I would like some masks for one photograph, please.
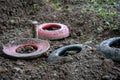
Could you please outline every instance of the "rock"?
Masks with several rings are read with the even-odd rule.
[[[65,57],[60,60],[60,62],[63,62],[64,63],[73,61],[73,58],[69,56],[70,57]]]
[[[15,23],[15,20],[10,20],[10,23],[13,24]]]
[[[0,66],[0,73],[7,73],[8,71],[8,69],[4,67]]]
[[[113,67],[114,63],[111,59],[104,59],[104,63],[109,67],[112,65]]]
[[[31,22],[33,25],[37,25],[38,23],[38,21],[31,21]]]
[[[20,62],[18,60],[15,64],[19,66],[24,66],[25,65],[24,62]]]
[[[18,67],[14,67],[13,69],[18,72],[24,73],[23,72],[23,70],[22,69]]]
[[[103,75],[105,76],[102,76],[102,80],[111,80],[113,79],[109,76],[107,75]]]

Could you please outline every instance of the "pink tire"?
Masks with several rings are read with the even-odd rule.
[[[69,36],[69,30],[67,26],[63,24],[57,23],[47,23],[39,25],[37,27],[37,32],[38,38],[47,39],[53,40],[56,39],[61,39]],[[56,30],[48,30],[51,28],[56,28]]]
[[[4,45],[3,46],[3,50],[4,54],[12,58],[16,58],[29,59],[36,58],[40,56],[48,50],[50,46],[48,42],[44,40],[36,39],[32,39],[24,38],[22,39],[12,40],[8,43]],[[22,54],[17,52],[17,49],[20,47],[25,47],[26,46],[30,46],[36,49],[34,52],[28,53],[22,53]]]

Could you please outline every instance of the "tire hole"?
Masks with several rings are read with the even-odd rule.
[[[19,53],[23,54],[26,53],[31,53],[37,50],[39,48],[35,45],[31,44],[26,44],[22,46],[21,46],[16,49],[16,52]]]
[[[110,47],[115,48],[120,48],[120,39],[118,40],[117,40],[111,43],[110,46]]]
[[[51,30],[57,30],[61,28],[61,26],[53,24],[50,24],[45,26],[44,25],[43,30],[53,31]]]
[[[81,52],[79,51],[66,51],[65,53],[60,55],[61,56],[69,56],[76,55],[74,54]]]

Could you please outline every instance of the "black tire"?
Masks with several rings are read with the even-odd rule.
[[[83,46],[81,45],[83,44],[72,44],[74,45],[70,45],[62,47],[56,50],[50,54],[48,58],[48,62],[52,62],[55,63],[64,58],[64,59],[69,57],[67,56],[61,56],[67,51],[78,51],[76,53],[81,51]]]
[[[106,56],[104,57],[108,58],[112,59],[116,61],[120,61],[120,48],[110,47],[113,45],[120,42],[120,37],[113,37],[115,38],[111,38],[104,41],[100,43],[100,44],[97,49],[97,50],[101,52]]]

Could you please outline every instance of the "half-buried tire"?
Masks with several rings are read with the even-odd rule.
[[[45,39],[53,40],[66,38],[67,37],[69,36],[69,30],[67,26],[63,24],[57,23],[47,23],[39,25],[36,26],[37,28],[36,27],[37,31],[38,38]]]
[[[63,56],[67,54],[65,53],[68,51],[76,51],[76,53],[80,52],[81,51],[83,46],[81,45],[83,44],[73,44],[71,45],[65,46],[58,49],[51,53],[48,58],[48,62],[52,62],[55,63],[63,59],[68,58],[68,56]]]
[[[120,37],[113,37],[115,38],[111,38],[104,41],[100,43],[100,44],[97,49],[97,50],[101,52],[106,56],[104,57],[108,58],[112,59],[116,61],[120,61]]]
[[[46,52],[49,48],[50,46],[48,42],[44,40],[36,39],[22,38],[24,39],[15,39],[8,41],[10,42],[4,45],[3,46],[3,50],[4,54],[8,56],[9,57],[14,58],[29,59],[36,58],[40,56]]]

